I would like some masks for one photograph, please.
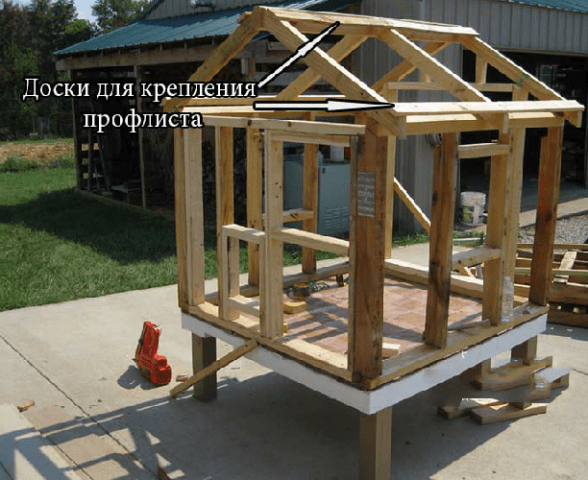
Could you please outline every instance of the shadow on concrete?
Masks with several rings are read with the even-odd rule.
[[[154,476],[161,465],[171,478],[181,478],[197,480],[280,479],[286,480],[313,479],[341,480],[358,478],[358,412],[275,373],[269,373],[240,382],[235,378],[224,378],[219,383],[219,396],[216,401],[204,403],[196,401],[188,391],[174,400],[167,396],[85,418],[70,419],[39,428],[40,432],[58,446],[66,446],[91,434],[102,434],[106,431],[130,450],[130,456],[110,454],[79,465],[89,471],[96,462],[108,461],[130,473],[115,478],[137,478],[136,459]],[[392,479],[427,479],[509,427],[509,422],[480,427],[467,417],[449,421],[436,416],[436,409],[456,387],[455,379],[394,406],[393,430]]]
[[[548,323],[546,329],[543,333],[543,335],[552,335],[556,336],[569,338],[577,340],[588,341],[588,328],[584,328],[580,327],[557,324]]]

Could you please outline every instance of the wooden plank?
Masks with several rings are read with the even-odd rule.
[[[366,27],[380,27],[384,29],[400,29],[411,32],[436,33],[440,35],[477,35],[476,31],[472,28],[453,25],[412,20],[405,20],[350,14],[345,14],[337,12],[312,12],[283,8],[257,7],[266,11],[272,11],[280,20],[295,21],[297,25],[305,24],[304,33],[318,33],[338,20],[341,24],[336,33],[342,34],[346,31],[345,27],[361,29],[366,33]]]
[[[228,236],[226,231],[223,231],[221,237],[222,253],[223,261],[219,264],[222,268],[222,277],[223,287],[221,291],[221,298],[219,312],[221,317],[228,320],[233,319],[238,317],[238,313],[227,300],[232,297],[238,296],[240,292],[239,285],[239,239]]]
[[[468,267],[476,265],[499,258],[501,253],[500,249],[495,249],[482,246],[470,250],[466,250],[452,255],[452,269],[455,270],[460,267]]]
[[[275,231],[273,236],[283,242],[300,245],[309,248],[327,251],[343,256],[347,256],[349,253],[349,242],[345,240],[304,231],[292,228],[282,228],[282,229]]]
[[[478,158],[509,154],[510,150],[510,145],[506,144],[492,143],[482,143],[478,144],[459,145],[458,149],[458,155],[461,160],[465,159]]]
[[[374,480],[389,479],[391,476],[391,464],[392,420],[392,407],[388,407],[373,415],[367,415],[360,412],[359,443],[359,475],[362,480]]]
[[[264,311],[261,317],[261,332],[263,336],[270,338],[282,336],[283,314],[283,242],[276,234],[283,228],[283,146],[282,142],[273,140],[272,131],[266,132],[265,145],[265,208],[266,214],[265,231],[268,236],[265,243],[265,286]]]
[[[350,256],[348,356],[349,364],[354,380],[371,379],[381,374],[382,366],[383,318],[384,310],[383,303],[385,247],[387,158],[388,138],[376,136],[373,132],[374,122],[369,119],[366,135],[359,139],[357,148],[352,147],[349,256]]]
[[[192,333],[192,363],[193,375],[197,374],[205,368],[214,363],[217,359],[216,342],[216,338],[212,337],[201,337]],[[193,396],[201,401],[211,401],[217,398],[217,379],[216,372],[213,372],[200,382],[194,385],[194,391]]]
[[[303,187],[303,208],[312,213],[312,217],[305,220],[302,225],[303,230],[307,232],[316,233],[318,225],[318,211],[319,165],[319,152],[317,144],[307,144],[304,148]],[[313,248],[303,247],[302,252],[302,271],[305,273],[312,273],[316,272],[316,250]],[[309,120],[313,120],[314,115],[309,117]]]
[[[304,208],[295,209],[287,210],[283,212],[283,223],[288,223],[311,219],[314,215],[312,211],[303,209]],[[265,213],[262,217],[265,223]]]
[[[287,100],[294,99],[303,93],[322,77],[311,69],[307,69],[292,83],[276,96],[276,100]],[[360,46],[368,37],[362,35],[358,36],[347,35],[326,53],[336,61],[340,62]]]
[[[208,82],[233,58],[247,45],[260,30],[260,12],[255,11],[210,54],[196,72],[188,78],[187,82]],[[163,106],[166,111],[171,111],[178,110],[185,106],[188,99],[176,98],[163,100]]]
[[[553,361],[553,357],[547,357],[543,359],[529,360],[527,364],[512,362],[492,370],[488,375],[477,378],[472,382],[476,388],[480,390],[497,391],[506,390],[525,385],[531,385],[533,376],[535,372],[543,368],[550,367]]]
[[[228,354],[209,365],[188,379],[170,390],[170,395],[173,399],[180,393],[204,379],[209,375],[214,373],[251,351],[259,345],[255,340],[250,340],[241,346],[236,348]]]
[[[453,94],[458,99],[467,101],[490,102],[489,99],[473,88],[432,56],[427,53],[413,43],[404,36],[396,31],[390,30],[385,30],[378,33],[378,38],[384,42],[396,52],[415,66],[422,72],[428,74],[434,82],[445,87],[449,93]]]
[[[588,327],[588,313],[581,314],[583,313],[568,312],[560,310],[550,310],[548,322],[552,323],[559,324],[578,327]]]
[[[142,205],[145,210],[147,207],[147,200],[145,178],[145,152],[144,141],[145,141],[143,128],[139,128],[138,131],[139,155],[140,174],[141,184],[141,193]],[[139,114],[143,113],[143,99],[140,95],[140,85],[143,81],[142,74],[142,69],[138,66],[134,66],[135,83],[137,94],[135,98],[136,104],[136,110]],[[103,173],[106,175],[103,169]]]
[[[385,243],[384,250],[386,259],[391,258],[392,254],[393,234],[394,202],[395,171],[396,157],[396,137],[390,135],[388,138],[387,154],[386,187],[386,200],[385,207],[386,211],[385,216],[386,221],[385,228]]]
[[[584,250],[588,251],[588,244],[580,244],[562,243],[553,244],[555,249],[578,250]],[[533,249],[534,244],[530,243],[518,243],[516,248],[523,249]]]
[[[258,230],[251,228],[244,227],[236,224],[230,224],[222,226],[222,232],[230,236],[237,238],[246,242],[255,244],[260,245],[263,241],[265,237],[265,233],[261,230]]]
[[[505,405],[508,403],[492,398],[464,398],[457,407],[453,406],[442,406],[437,408],[437,413],[445,419],[450,420],[464,416],[477,409],[493,406]]]
[[[553,268],[551,272],[553,276],[565,277],[563,278],[555,278],[554,281],[559,280],[563,280],[564,285],[566,283],[570,276],[581,277],[583,278],[588,277],[588,270],[563,269],[559,268]],[[530,275],[531,271],[531,268],[517,267],[514,272],[518,275]]]
[[[447,330],[452,262],[453,231],[457,180],[457,149],[459,142],[457,134],[443,134],[441,146],[436,150],[434,158],[433,185],[433,197],[431,221],[429,262],[429,277],[425,327],[423,338],[426,344],[440,348],[444,348],[447,343]]]
[[[482,114],[518,113],[537,112],[544,112],[559,113],[580,111],[584,108],[577,101],[557,100],[545,100],[543,101],[509,101],[493,102],[489,103],[477,101],[449,102],[408,102],[396,103],[392,110],[396,115],[417,115],[456,114],[469,113],[477,115]]]
[[[510,184],[509,155],[499,155],[492,158],[491,166],[490,187],[488,202],[488,215],[486,241],[486,247],[500,250],[503,257],[487,261],[484,266],[484,281],[483,318],[489,319],[493,325],[498,325],[502,321],[503,295],[505,281],[504,276],[504,252],[506,248],[508,212]],[[509,143],[510,135],[500,134],[499,143]]]
[[[441,91],[446,89],[442,86],[434,83],[414,82],[387,82],[387,90],[396,90],[401,91],[405,90],[412,91]]]
[[[529,295],[530,301],[542,305],[546,305],[551,277],[555,231],[557,220],[557,208],[561,171],[561,157],[563,141],[563,127],[548,129],[546,137],[542,138],[541,145],[537,207],[537,211],[533,255],[533,261],[531,267],[531,285]]]
[[[246,133],[247,179],[246,192],[247,198],[246,202],[247,206],[247,226],[253,229],[259,230],[263,230],[262,209],[262,198],[263,194],[262,183],[263,168],[262,161],[262,138],[258,129],[252,128],[247,128]],[[248,280],[250,285],[259,286],[259,245],[255,243],[248,243]]]
[[[238,310],[243,313],[250,315],[259,317],[261,316],[260,301],[247,298],[240,295],[237,295],[228,299],[228,303],[230,307]]]
[[[275,140],[286,142],[308,144],[337,146],[348,147],[349,145],[349,138],[341,135],[328,135],[308,134],[297,133],[275,132],[274,135]]]
[[[408,193],[399,181],[394,177],[394,191],[413,214],[419,223],[427,233],[430,233],[431,223],[429,219],[426,215],[414,200]]]
[[[219,295],[219,301],[221,316],[227,320],[235,318],[236,313],[230,311],[223,306],[223,298],[230,296],[230,292],[225,292],[226,288],[235,288],[225,283],[230,280],[223,277],[228,273],[229,265],[224,265],[227,261],[231,262],[235,257],[225,259],[222,236],[222,225],[232,224],[234,220],[234,196],[233,173],[233,129],[226,127],[215,127],[215,157],[216,205],[216,216],[217,258],[218,266],[217,279]]]
[[[482,92],[504,92],[506,93],[511,92],[517,87],[513,84],[509,83],[487,83],[481,82],[483,83],[469,83],[472,87]]]
[[[304,57],[304,62],[317,73],[321,74],[324,79],[328,81],[343,94],[355,99],[387,103],[386,99],[372,89],[362,81],[321,50],[317,48]],[[280,20],[275,11],[270,12],[266,7],[264,12],[263,23],[265,28],[289,49],[295,51],[309,39],[287,22]],[[395,118],[388,109],[370,110],[369,115],[395,135],[404,138],[404,130],[403,123]]]
[[[175,225],[178,275],[178,300],[180,308],[184,308],[189,305],[187,271],[187,245],[186,204],[184,146],[184,130],[180,129],[174,129],[174,184],[175,194],[174,198],[175,202]]]
[[[417,68],[414,64],[407,60],[403,60],[389,72],[381,77],[378,81],[373,84],[372,88],[379,93],[392,88],[387,86],[391,82],[399,82],[411,73],[417,69]],[[438,53],[448,46],[451,43],[445,42],[439,42],[433,41],[425,44],[422,48],[424,52],[434,57]]]
[[[488,424],[517,419],[539,414],[547,413],[547,406],[543,404],[531,404],[531,406],[522,409],[510,404],[503,405],[489,406],[488,407],[474,410],[471,413],[472,418],[479,424]]]
[[[488,62],[480,56],[476,56],[475,73],[475,82],[479,84],[484,84],[487,80],[487,76]]]
[[[204,241],[204,212],[202,191],[202,131],[198,129],[187,129],[184,134],[184,170],[183,174],[186,204],[185,208],[186,236],[187,241],[186,248],[186,268],[188,296],[188,302],[191,306],[205,302],[205,264]]]
[[[394,259],[386,260],[386,274],[393,277],[420,284],[427,285],[429,276],[428,269],[429,268]],[[471,278],[467,278],[460,275],[452,275],[450,287],[451,292],[474,298],[482,299],[483,293],[483,284],[482,280]]]

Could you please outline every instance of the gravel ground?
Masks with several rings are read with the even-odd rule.
[[[577,216],[571,217],[559,220],[557,223],[555,239],[555,243],[573,243],[577,244],[582,243],[588,243],[588,215],[579,215]],[[532,243],[534,239],[534,226],[519,229],[519,242],[524,243]]]

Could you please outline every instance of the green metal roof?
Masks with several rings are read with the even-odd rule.
[[[546,7],[563,10],[574,11],[582,13],[588,13],[588,0],[505,0],[509,3],[519,3],[539,6]]]
[[[137,47],[142,45],[181,41],[191,39],[230,35],[237,27],[239,17],[245,12],[250,11],[251,7],[194,15],[152,20],[139,19],[121,28],[55,52],[57,56],[69,55],[77,53],[131,47]],[[336,1],[332,0],[301,0],[273,3],[265,6],[283,7],[294,9],[324,10],[331,11],[340,10],[361,0]]]

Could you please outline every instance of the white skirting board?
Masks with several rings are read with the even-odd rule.
[[[454,377],[486,360],[510,349],[540,334],[546,328],[547,314],[539,317],[435,363],[371,391],[361,390],[278,353],[268,350],[261,345],[245,356],[251,360],[284,376],[364,413],[370,415],[389,407]],[[235,347],[245,344],[244,339],[190,315],[182,314],[182,327],[201,337],[213,336]]]

